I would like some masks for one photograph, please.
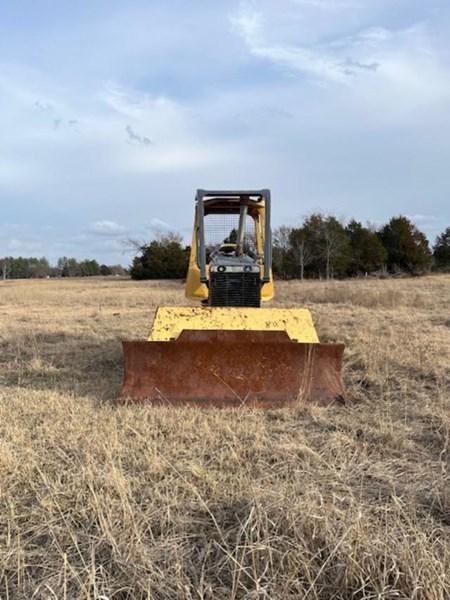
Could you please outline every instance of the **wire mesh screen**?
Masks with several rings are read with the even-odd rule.
[[[205,244],[208,257],[214,250],[218,250],[222,244],[231,243],[236,243],[237,241],[239,226],[239,214],[213,214],[205,215],[204,224]],[[252,255],[256,255],[255,223],[253,218],[247,214],[245,221],[243,248],[244,253]]]

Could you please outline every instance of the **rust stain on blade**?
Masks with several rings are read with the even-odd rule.
[[[206,407],[237,407],[242,405],[263,408],[274,408],[293,405],[299,401],[312,402],[322,405],[345,400],[341,375],[344,344],[293,343],[284,331],[218,331],[184,330],[176,341],[164,342],[131,341],[123,343],[125,363],[124,382],[118,402],[123,403],[131,402]]]

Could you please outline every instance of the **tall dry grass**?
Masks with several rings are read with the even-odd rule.
[[[446,276],[392,281],[279,283],[277,304],[310,306],[323,340],[346,341],[345,375],[349,403],[327,409],[309,406],[277,411],[116,408],[112,403],[121,380],[121,338],[145,338],[156,305],[184,303],[182,284],[99,280],[20,282],[0,283],[0,599],[144,598],[161,599],[390,599],[443,600],[450,597],[450,279]]]

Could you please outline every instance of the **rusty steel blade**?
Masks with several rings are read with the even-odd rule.
[[[122,403],[136,402],[156,404],[228,407],[250,406],[264,408],[274,408],[293,405],[300,401],[313,402],[324,406],[336,401],[344,402],[344,392],[341,374],[344,345],[312,343],[304,344],[293,342],[284,331],[218,331],[184,330],[176,340],[167,342],[125,341],[123,347],[125,362],[123,387],[118,401]]]

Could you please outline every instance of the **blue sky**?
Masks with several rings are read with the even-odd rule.
[[[54,260],[59,256],[96,257],[102,262],[127,264],[130,254],[123,247],[128,238],[147,240],[158,231],[176,230],[189,238],[195,188],[272,188],[274,225],[297,223],[314,209],[379,224],[398,213],[409,215],[431,240],[450,223],[450,10],[449,0],[370,0],[128,1],[2,0],[0,10],[0,255],[45,255]]]

